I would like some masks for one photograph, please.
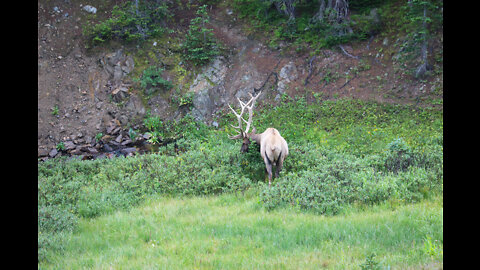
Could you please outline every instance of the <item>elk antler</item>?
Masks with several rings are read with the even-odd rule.
[[[230,125],[236,129],[240,129],[236,131],[240,134],[238,134],[234,136],[229,136],[230,139],[235,139],[244,138],[248,132],[250,128],[252,122],[253,112],[253,108],[255,104],[256,99],[260,96],[261,92],[261,91],[255,96],[254,96],[250,93],[249,92],[250,100],[246,103],[242,102],[238,97],[237,99],[239,102],[241,109],[240,115],[228,104],[229,107],[233,113],[234,113],[237,118],[238,122],[238,126],[236,126]],[[245,111],[245,107],[248,110],[249,114],[248,121],[247,121],[242,117]],[[245,130],[242,129],[242,122],[245,122],[247,125]]]

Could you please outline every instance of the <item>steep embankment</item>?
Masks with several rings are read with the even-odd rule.
[[[264,44],[265,38],[245,34],[245,25],[232,10],[220,4],[209,9],[210,23],[216,38],[224,44],[225,53],[201,69],[193,69],[183,64],[174,51],[194,14],[193,7],[186,9],[176,8],[171,27],[176,30],[158,40],[150,40],[141,46],[121,45],[114,42],[107,46],[86,50],[83,39],[82,30],[87,21],[98,21],[109,16],[113,6],[122,1],[95,1],[97,12],[95,16],[83,9],[83,5],[75,1],[49,1],[38,5],[38,155],[43,159],[60,155],[77,154],[89,159],[105,152],[123,149],[122,155],[140,151],[146,137],[138,136],[140,141],[130,140],[129,129],[140,131],[146,111],[166,119],[179,119],[189,111],[196,119],[210,124],[219,122],[216,117],[222,116],[227,103],[235,103],[235,97],[243,97],[256,89],[266,89],[259,106],[278,103],[282,94],[290,96],[304,96],[308,102],[319,99],[335,99],[347,97],[397,103],[432,102],[441,97],[443,81],[441,71],[425,80],[417,80],[407,73],[395,59],[403,41],[402,36],[382,34],[367,41],[314,52],[307,49],[298,52],[286,43],[281,43],[274,50]],[[164,66],[166,79],[174,82],[175,87],[169,91],[147,97],[132,82],[149,65]],[[183,106],[174,100],[187,96],[190,92],[189,106]]]

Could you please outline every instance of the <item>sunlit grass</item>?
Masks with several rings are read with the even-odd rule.
[[[353,208],[341,215],[330,217],[288,209],[268,211],[258,205],[256,191],[248,191],[245,196],[229,194],[217,196],[182,198],[157,197],[149,199],[139,207],[128,211],[120,211],[93,219],[81,219],[77,231],[71,235],[63,255],[55,257],[51,264],[41,265],[50,268],[75,269],[87,268],[100,269],[308,269],[354,269],[364,262],[367,254],[376,253],[375,260],[385,267],[390,266],[394,269],[408,268],[443,260],[443,206],[441,197],[415,204],[397,206],[387,203],[363,210]],[[437,251],[429,253],[424,244],[427,238],[437,240]]]

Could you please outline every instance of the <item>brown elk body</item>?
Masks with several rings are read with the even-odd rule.
[[[275,174],[275,178],[277,178],[283,166],[284,161],[288,154],[288,144],[277,129],[273,128],[267,128],[263,133],[257,134],[254,126],[252,132],[248,132],[252,123],[253,109],[256,100],[261,92],[254,96],[250,94],[251,98],[247,103],[244,103],[238,98],[241,108],[241,113],[239,114],[229,106],[236,116],[238,120],[239,125],[233,128],[239,129],[239,134],[235,136],[231,136],[230,139],[242,139],[243,141],[241,149],[241,152],[247,152],[252,139],[260,146],[260,152],[265,164],[266,172],[268,175],[269,186],[271,186],[273,166],[276,166]],[[247,108],[249,112],[249,119],[247,122],[242,116]],[[248,123],[245,130],[242,129],[242,122]]]

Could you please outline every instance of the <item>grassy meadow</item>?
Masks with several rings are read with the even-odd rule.
[[[162,147],[155,153],[132,157],[83,161],[72,159],[52,159],[38,164],[38,265],[40,269],[308,269],[417,269],[421,267],[443,266],[443,111],[436,108],[371,102],[346,99],[308,103],[302,98],[284,98],[278,106],[266,106],[256,111],[254,123],[258,131],[274,125],[289,143],[290,154],[285,161],[284,170],[269,189],[264,180],[264,164],[255,147],[245,154],[240,153],[240,142],[229,140],[226,135],[234,133],[227,124],[234,122],[231,115],[223,115],[218,129],[205,126],[187,117],[179,122],[162,123],[153,117],[145,118],[146,128],[159,136],[183,135],[177,142],[180,152],[176,153],[172,146]]]
[[[398,269],[414,268],[424,263],[431,263],[442,259],[441,243],[430,239],[442,239],[442,203],[439,198],[415,204],[396,207],[384,204],[360,212],[356,210],[337,216],[329,217],[287,209],[269,212],[262,208],[255,193],[249,192],[242,196],[231,194],[182,198],[160,197],[149,199],[140,206],[129,211],[119,211],[91,220],[81,220],[76,233],[69,236],[64,254],[55,257],[58,268],[83,269],[235,269],[359,269],[369,255],[375,254],[374,260],[381,267],[393,266]],[[436,248],[426,246],[427,241]]]

